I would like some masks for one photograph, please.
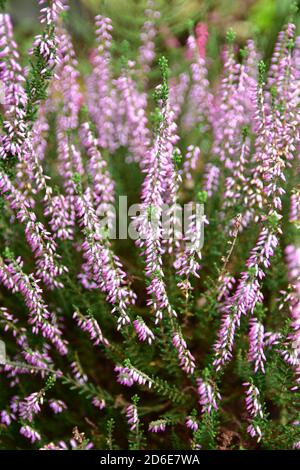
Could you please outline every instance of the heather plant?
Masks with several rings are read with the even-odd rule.
[[[2,449],[133,449],[300,449],[299,407],[300,362],[300,214],[299,145],[300,41],[291,18],[278,37],[269,65],[263,59],[263,53],[251,39],[238,52],[233,29],[228,31],[226,45],[221,52],[223,69],[219,77],[211,77],[206,51],[210,25],[191,25],[179,68],[156,50],[160,16],[153,1],[148,1],[138,51],[134,60],[128,45],[114,43],[113,20],[99,14],[95,19],[95,44],[89,55],[90,68],[83,75],[66,24],[68,9],[66,0],[40,0],[40,31],[26,57],[20,57],[9,14],[0,14],[0,79],[4,86],[4,101],[1,106],[0,161],[0,367],[1,377],[0,414],[0,444]],[[153,83],[150,70],[158,68],[157,81]]]

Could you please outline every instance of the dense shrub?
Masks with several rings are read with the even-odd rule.
[[[254,42],[249,40],[241,51],[236,51],[234,31],[228,31],[226,47],[221,52],[224,66],[221,77],[210,78],[205,50],[209,30],[203,22],[192,28],[179,69],[155,52],[158,16],[150,1],[141,33],[141,45],[135,61],[128,58],[128,48],[112,44],[113,27],[110,18],[96,16],[95,48],[90,55],[90,71],[81,76],[70,36],[64,25],[67,7],[62,0],[41,2],[41,30],[22,68],[8,13],[0,16],[0,78],[4,86],[1,127],[0,170],[0,227],[1,425],[0,448],[87,449],[212,449],[299,448],[300,254],[297,237],[300,222],[299,145],[300,40],[291,21],[280,34],[268,68]],[[192,208],[182,234],[179,229],[180,211],[173,211],[174,205]],[[152,66],[160,69],[160,83],[149,81]],[[128,214],[119,196],[126,196],[127,208],[139,203],[138,211]],[[163,216],[168,216],[172,224],[165,230]],[[137,237],[128,236],[127,224]]]

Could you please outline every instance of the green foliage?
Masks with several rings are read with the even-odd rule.
[[[37,45],[34,50],[33,59],[26,81],[25,89],[28,99],[26,107],[26,113],[25,120],[31,122],[36,119],[40,102],[47,98],[47,91],[50,80],[53,75],[53,68],[48,66],[47,61],[40,51],[40,49]],[[55,36],[54,27],[48,26],[42,34],[45,39],[48,39],[53,42],[55,41]],[[55,59],[56,51],[54,48],[51,52]]]
[[[205,412],[202,416],[200,423],[199,429],[193,434],[194,445],[198,446],[202,449],[210,450],[216,448],[216,439],[218,432],[219,421],[218,414],[215,410],[211,413]]]
[[[113,432],[114,434],[115,424],[115,420],[112,418],[107,421],[107,439],[106,437],[107,448],[110,450],[115,450],[116,448],[114,443]]]
[[[0,8],[1,10],[5,10],[6,8],[7,0],[0,0]]]

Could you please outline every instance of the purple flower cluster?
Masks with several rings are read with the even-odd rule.
[[[104,399],[102,398],[97,397],[93,397],[92,402],[93,405],[100,410],[103,410],[105,408],[106,404]]]
[[[199,399],[199,403],[201,407],[201,412],[203,413],[208,412],[206,413],[211,413],[213,409],[216,410],[218,409],[218,403],[221,399],[221,395],[217,390],[216,385],[212,381],[200,378],[198,378],[197,381]]]
[[[227,299],[224,308],[225,313],[222,318],[217,342],[215,344],[215,348],[216,356],[214,362],[216,369],[219,370],[232,358],[232,352],[234,343],[235,333],[240,324],[240,320],[242,315],[252,314],[257,304],[263,301],[263,296],[261,291],[260,282],[265,276],[263,269],[270,267],[270,258],[274,255],[274,251],[278,244],[278,239],[276,235],[270,232],[267,228],[263,228],[255,245],[246,263],[248,270],[242,273],[238,284],[235,293]]]
[[[20,428],[20,434],[22,435],[32,443],[41,440],[41,435],[29,425],[25,425]]]
[[[150,432],[157,433],[164,432],[166,429],[167,422],[163,419],[158,419],[160,420],[153,421],[149,423],[149,427],[148,428]]]
[[[97,287],[107,295],[106,300],[113,305],[112,313],[118,314],[118,328],[120,328],[130,321],[127,311],[128,306],[135,303],[136,296],[129,286],[126,280],[126,275],[122,268],[122,265],[117,255],[112,252],[111,245],[108,239],[104,234],[92,203],[90,191],[82,195],[78,195],[75,200],[75,208],[80,226],[84,231],[86,235],[82,246],[85,263],[83,268],[84,274],[84,283],[87,280],[95,283]]]
[[[95,45],[85,59],[91,67],[81,67],[63,17],[68,8],[66,0],[40,0],[42,32],[36,36],[29,52],[29,63],[23,69],[9,14],[0,14],[0,81],[4,86],[0,140],[0,371],[8,391],[1,395],[0,421],[4,429],[3,443],[17,432],[16,447],[40,443],[41,450],[90,449],[104,443],[110,449],[119,448],[118,440],[125,424],[129,448],[146,445],[144,431],[148,425],[148,444],[159,448],[165,437],[154,435],[170,429],[172,442],[182,441],[182,448],[233,447],[229,430],[222,434],[223,424],[242,422],[245,416],[235,404],[242,382],[246,393],[247,427],[239,426],[239,441],[247,448],[271,442],[299,449],[296,397],[300,382],[300,250],[297,239],[300,222],[299,149],[300,38],[295,38],[295,26],[290,22],[279,35],[268,71],[251,39],[237,57],[232,30],[220,57],[224,67],[219,78],[210,83],[210,61],[204,50],[211,30],[203,21],[191,29],[184,49],[168,29],[152,1],[148,0],[136,53],[115,46],[112,19],[98,14],[95,19]],[[186,69],[163,57],[158,58],[161,79],[151,96],[149,91],[157,77],[153,72],[159,29],[164,36],[166,51],[174,41]],[[44,412],[59,422],[78,422],[71,435],[53,436],[41,418]],[[128,200],[139,203],[116,220],[117,197],[128,191]],[[121,242],[113,235],[125,217],[136,234]],[[94,444],[77,429],[88,424],[93,431]],[[130,405],[122,386],[139,390]],[[92,421],[100,410],[104,420]]]
[[[288,298],[290,309],[292,333],[290,334],[289,338],[292,348],[292,352],[290,355],[287,351],[283,352],[283,357],[285,357],[289,363],[295,367],[297,387],[300,382],[300,247],[292,245],[288,245],[286,248],[286,258],[288,269],[289,278],[292,285],[292,291],[289,295]]]
[[[264,416],[261,403],[260,402],[260,393],[258,389],[254,384],[250,383],[246,383],[242,384],[246,387],[246,408],[249,415],[251,421],[253,422],[248,426],[247,430],[251,437],[256,438],[259,443],[262,437],[262,432],[261,428],[259,424],[255,422],[257,418],[262,419]]]
[[[26,397],[25,398],[23,402],[22,400],[19,404],[19,414],[20,416],[23,420],[32,422],[33,420],[34,415],[38,414],[41,410],[41,406],[43,403],[43,397],[44,393],[42,392],[35,392]]]
[[[13,38],[13,30],[10,16],[6,14],[0,14],[0,56],[1,60],[0,71],[0,79],[5,85],[5,119],[3,123],[5,134],[1,136],[1,145],[0,158],[6,158],[10,155],[15,156],[19,156],[21,152],[22,146],[26,136],[26,126],[24,122],[25,116],[25,110],[27,102],[27,97],[23,87],[25,79],[23,71],[19,63],[19,54],[17,50],[17,46]]]
[[[23,263],[20,258],[6,262],[0,257],[0,281],[5,287],[13,292],[20,292],[30,313],[29,324],[32,324],[32,331],[36,334],[40,332],[43,336],[51,341],[62,355],[67,354],[67,344],[65,340],[61,338],[62,334],[60,330],[52,321],[50,312],[42,297],[42,290],[39,286],[38,281],[33,274],[28,275],[23,272]]]
[[[132,404],[126,408],[126,415],[129,426],[131,431],[135,430],[139,422],[138,413],[136,405]]]
[[[151,0],[147,0],[147,8],[145,12],[146,21],[145,21],[141,31],[141,41],[142,43],[139,49],[139,55],[138,60],[140,67],[141,71],[146,79],[150,71],[150,67],[155,57],[155,42],[154,42],[156,35],[156,20],[160,17],[160,13],[154,10],[154,2]]]
[[[265,372],[265,368],[264,363],[266,359],[264,352],[265,340],[265,335],[264,326],[256,319],[250,319],[249,342],[250,345],[249,350],[249,361],[254,363],[255,372],[260,369],[263,372]]]
[[[164,275],[162,267],[162,255],[165,250],[162,242],[163,234],[163,230],[161,224],[162,211],[164,203],[173,205],[176,201],[178,178],[176,175],[173,159],[174,146],[179,138],[175,133],[176,129],[176,125],[173,120],[173,114],[168,102],[160,102],[162,118],[154,144],[147,154],[145,165],[146,176],[143,183],[142,194],[142,201],[140,215],[135,218],[134,222],[139,235],[137,244],[141,249],[146,262],[146,275],[150,281],[147,291],[150,297],[147,302],[148,306],[152,306],[156,319],[156,323],[162,320],[165,311],[172,318],[177,315],[170,303],[164,281]],[[172,234],[170,233],[169,241],[173,241]],[[168,248],[172,251],[172,245]]]
[[[192,416],[187,416],[186,419],[186,427],[194,432],[196,432],[197,431],[199,426],[198,425],[197,420]]]
[[[147,341],[150,346],[152,342],[155,338],[155,337],[153,333],[147,326],[141,317],[138,317],[133,323],[135,329],[137,333],[139,340],[143,342]]]
[[[112,120],[112,116],[115,111],[116,103],[114,90],[112,90],[111,85],[112,80],[110,68],[110,48],[112,40],[111,33],[113,29],[111,19],[99,15],[95,17],[97,49],[93,51],[91,59],[93,67],[93,72],[88,78],[87,84],[89,92],[88,104],[90,113],[93,119],[96,124],[99,137],[98,139],[100,147],[113,151],[116,145],[114,134],[114,129]]]
[[[28,243],[36,259],[37,269],[37,276],[41,277],[44,283],[50,287],[63,287],[63,285],[57,278],[67,271],[66,267],[60,264],[57,252],[57,247],[55,242],[41,222],[38,222],[29,202],[18,189],[16,189],[4,173],[0,173],[1,178],[0,183],[0,191],[10,204],[11,209],[15,210],[17,219],[26,224],[25,229],[25,235]]]
[[[67,409],[67,407],[65,403],[61,400],[55,399],[50,399],[49,402],[49,406],[53,411],[56,414],[62,413],[63,411]]]
[[[73,317],[77,323],[80,328],[88,333],[94,345],[103,344],[103,345],[108,347],[109,343],[104,337],[100,327],[97,321],[93,316],[89,315],[86,317],[78,311],[74,312]]]
[[[190,352],[187,347],[186,341],[182,337],[181,333],[175,332],[173,335],[173,344],[175,347],[178,353],[178,355],[180,366],[187,374],[193,374],[195,369],[195,358]]]
[[[153,382],[151,378],[150,378],[145,374],[135,368],[131,366],[126,366],[124,367],[120,366],[116,366],[114,370],[118,373],[117,381],[121,384],[130,387],[135,383],[137,383],[141,385],[147,385],[149,389],[152,387]]]

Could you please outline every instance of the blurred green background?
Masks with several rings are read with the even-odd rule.
[[[291,10],[300,3],[291,0],[153,0],[155,7],[162,13],[158,22],[160,33],[156,41],[156,48],[159,53],[167,53],[168,57],[174,57],[175,64],[180,50],[185,44],[191,22],[205,21],[209,29],[209,41],[206,49],[216,73],[218,71],[220,50],[225,41],[226,33],[230,27],[236,32],[236,43],[242,48],[248,38],[257,39],[259,47],[264,53],[265,59],[269,59],[278,33],[282,27],[290,18]],[[124,48],[124,40],[129,43],[128,51],[134,58],[140,44],[139,37],[141,27],[144,21],[144,11],[147,4],[147,0],[69,0],[70,8],[67,18],[68,27],[72,34],[76,51],[80,58],[80,67],[84,68],[87,63],[88,52],[94,43],[93,19],[96,14],[102,14],[112,17],[114,29],[115,48]],[[37,0],[8,0],[6,9],[12,15],[17,39],[21,51],[25,53],[31,44],[32,36],[38,32],[40,28],[38,21],[39,9]],[[170,37],[178,47],[172,51],[167,51]],[[298,11],[294,16],[298,32],[300,28],[300,16]]]

